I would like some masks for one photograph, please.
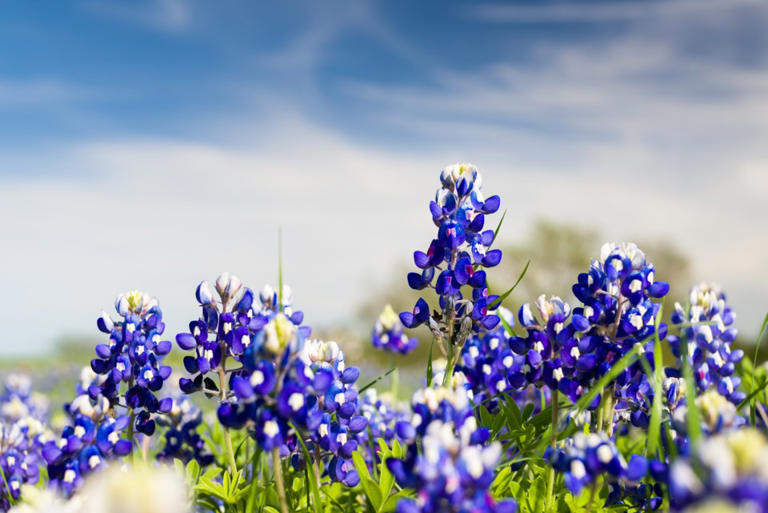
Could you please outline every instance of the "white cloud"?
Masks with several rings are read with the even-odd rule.
[[[427,209],[441,166],[459,160],[471,160],[483,169],[487,191],[501,194],[509,211],[502,237],[508,241],[525,232],[531,220],[542,215],[599,228],[608,240],[635,237],[672,239],[694,259],[696,278],[718,281],[729,291],[745,332],[753,332],[768,305],[759,298],[768,297],[768,272],[761,260],[768,247],[762,228],[768,220],[764,205],[768,172],[768,71],[689,56],[678,39],[680,18],[623,16],[635,20],[626,34],[606,41],[541,45],[528,65],[503,60],[467,74],[445,69],[434,72],[439,87],[381,87],[372,83],[351,83],[347,92],[367,101],[373,117],[413,138],[407,150],[390,144],[367,144],[307,118],[300,101],[281,94],[259,95],[239,115],[209,120],[217,140],[90,138],[34,155],[3,154],[0,166],[49,171],[45,179],[4,182],[0,195],[0,238],[4,243],[0,280],[9,292],[0,297],[0,308],[25,337],[16,350],[42,345],[62,332],[89,331],[99,307],[109,307],[115,294],[137,286],[157,295],[165,307],[170,332],[181,329],[195,314],[193,292],[196,282],[228,269],[256,288],[276,279],[276,227],[284,226],[286,275],[310,323],[343,319],[356,313],[358,301],[416,248],[425,249],[433,232]],[[306,53],[308,46],[325,44],[339,28],[311,33],[280,55],[291,58],[289,67],[305,73],[318,63],[319,54]],[[707,22],[721,14],[677,2]],[[408,50],[385,26],[380,33],[396,51]],[[309,83],[310,101],[323,100]],[[254,107],[261,111],[257,122],[250,121]],[[63,172],[79,180],[57,179]]]

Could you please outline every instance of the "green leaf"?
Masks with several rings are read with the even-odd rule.
[[[499,319],[507,334],[511,336],[515,336],[516,334],[514,330],[510,324],[505,320],[503,316],[499,315]]]
[[[407,490],[403,490],[394,495],[390,496],[382,505],[379,511],[381,513],[389,513],[395,510],[397,503],[403,498],[412,496],[411,492]]]
[[[306,479],[308,482],[309,488],[313,498],[313,508],[316,513],[320,513],[322,507],[318,485],[320,478],[317,474],[315,464],[313,464],[313,459],[308,450],[302,437],[298,435],[298,439],[305,457],[306,465]],[[291,423],[292,428],[299,434],[299,430]]]
[[[492,243],[495,242],[503,222],[506,216],[507,212],[507,210],[505,209],[494,232]]]
[[[355,452],[352,457],[354,466],[358,473],[361,479],[366,478],[370,478],[370,475],[367,464],[362,456],[359,452]]]
[[[378,441],[380,448],[381,463],[379,465],[379,488],[383,499],[386,500],[389,496],[394,485],[395,481],[394,475],[389,470],[386,464],[387,459],[390,457],[390,452],[384,440],[380,438]]]
[[[513,283],[512,287],[502,294],[488,306],[488,310],[493,310],[497,307],[511,294],[521,281],[527,272],[530,264],[530,259],[526,264],[524,268],[514,284]]]
[[[748,404],[750,404],[752,400],[764,390],[768,387],[768,380],[763,380],[742,402],[738,405],[737,409],[741,409]]]
[[[433,376],[433,351],[435,340],[435,338],[433,337],[430,345],[427,362],[426,375],[426,384],[428,388],[432,386]]]
[[[376,378],[358,390],[359,394],[363,392],[377,383],[385,377],[395,371],[396,367],[392,366],[394,367],[391,368],[383,374],[380,375]]]
[[[759,350],[762,339],[766,329],[768,326],[768,313],[766,313],[760,330],[758,336],[756,340],[754,356],[752,361],[753,367],[757,368],[757,359],[759,354]],[[755,423],[755,410],[753,402],[750,402],[750,416],[753,426]],[[755,392],[754,387],[755,382],[753,378],[752,385],[752,390],[750,394],[751,395]]]
[[[377,484],[372,478],[366,478],[361,480],[362,485],[367,497],[369,500],[375,511],[379,512],[383,504],[383,497],[379,488]]]

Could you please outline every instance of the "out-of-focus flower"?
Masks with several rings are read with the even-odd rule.
[[[31,485],[26,485],[22,487],[23,502],[8,510],[12,513],[82,513],[82,503],[81,498],[77,496],[73,497],[68,500],[59,494],[55,490],[48,488],[41,488]]]
[[[740,511],[768,512],[768,467],[765,463],[768,459],[768,443],[762,433],[752,428],[741,428],[704,439],[695,454],[686,459],[680,458],[671,465],[669,475],[669,487],[671,504],[673,511],[680,511],[688,507],[709,504],[716,501],[738,507]]]
[[[137,465],[123,468],[115,466],[94,475],[88,479],[81,493],[81,513],[192,513],[192,508],[189,502],[189,493],[183,478],[173,468],[166,466]]]
[[[374,347],[388,351],[397,353],[406,354],[413,350],[418,344],[418,339],[407,337],[403,332],[403,326],[398,316],[390,305],[387,304],[374,325],[372,336],[372,342]]]
[[[26,375],[12,374],[6,378],[3,391],[0,395],[0,468],[3,478],[0,482],[0,510],[7,511],[12,502],[18,502],[21,496],[24,485],[37,483],[40,473],[40,467],[43,463],[41,452],[43,446],[52,436],[45,424],[47,413],[47,401],[36,400],[31,388],[31,381]]]
[[[488,491],[501,455],[501,446],[497,441],[487,446],[488,429],[478,427],[465,388],[436,387],[423,389],[416,392],[412,400],[413,415],[410,421],[397,422],[397,435],[409,443],[405,459],[391,458],[387,460],[388,467],[400,485],[414,489],[416,493],[415,499],[402,499],[395,510],[399,513],[434,513],[441,512],[482,513],[487,512],[514,513],[518,505],[512,500],[496,502]],[[420,444],[415,443],[418,432]]]
[[[735,314],[727,304],[725,294],[715,285],[702,283],[691,288],[689,299],[689,305],[685,307],[676,302],[672,318],[673,326],[679,327],[680,335],[670,335],[668,339],[675,355],[680,359],[685,356],[692,367],[697,386],[702,392],[712,387],[735,404],[740,403],[747,395],[738,388],[742,380],[734,374],[736,365],[743,358],[744,352],[740,350],[732,350],[731,345],[738,332],[733,326]]]

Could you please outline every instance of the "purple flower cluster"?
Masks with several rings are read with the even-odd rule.
[[[392,441],[397,438],[396,426],[398,422],[410,420],[410,413],[397,408],[386,398],[380,397],[376,389],[370,388],[364,391],[359,399],[359,413],[367,419],[367,429],[360,431],[357,437],[359,446],[365,449],[373,446],[374,454],[366,452],[366,461],[371,465],[377,456],[379,447],[377,440],[382,438],[390,447]]]
[[[468,385],[472,391],[472,398],[476,404],[485,404],[489,409],[493,409],[495,402],[495,396],[504,393],[513,393],[524,388],[528,383],[523,372],[526,361],[526,357],[511,350],[505,328],[500,325],[494,329],[482,333],[472,334],[465,343],[455,371],[460,372],[465,376]],[[505,309],[499,307],[499,315],[504,315],[509,326],[514,325],[514,320],[511,314]]]
[[[510,344],[515,353],[525,355],[526,361],[523,371],[528,382],[546,385],[554,390],[558,390],[574,401],[584,394],[637,344],[641,344],[643,358],[652,365],[653,338],[660,306],[655,300],[663,297],[669,290],[667,283],[655,281],[655,269],[638,247],[631,243],[607,243],[602,247],[600,258],[593,260],[588,272],[580,274],[572,290],[581,305],[573,309],[558,297],[547,299],[542,295],[536,303],[537,317],[530,305],[522,305],[518,315],[520,323],[527,331],[526,337],[513,337]],[[630,408],[641,388],[648,388],[642,365],[636,362],[617,376],[608,389],[612,409],[615,400],[617,410]],[[658,335],[663,339],[668,328],[661,322]],[[591,407],[596,407],[601,399],[598,395]]]
[[[712,387],[735,404],[741,403],[747,395],[738,389],[742,379],[734,375],[735,367],[745,354],[742,350],[732,350],[731,345],[737,334],[737,330],[732,326],[736,316],[727,304],[725,294],[716,286],[702,283],[691,288],[687,308],[677,303],[672,318],[673,327],[679,327],[680,335],[671,335],[667,337],[674,354],[680,359],[686,354],[699,390],[704,391]]]
[[[499,317],[493,313],[496,296],[489,295],[485,269],[496,266],[501,260],[502,252],[497,249],[490,249],[495,237],[493,229],[485,229],[485,217],[497,211],[501,202],[497,195],[485,199],[481,190],[481,175],[474,166],[467,164],[456,164],[443,169],[441,176],[442,187],[438,190],[434,201],[429,204],[434,224],[438,227],[437,238],[433,239],[426,253],[418,250],[414,254],[414,263],[422,271],[408,273],[408,283],[415,291],[430,288],[438,295],[440,313],[431,317],[428,303],[422,298],[418,300],[412,312],[401,313],[400,318],[405,327],[412,328],[426,323],[437,337],[446,343],[450,370],[455,363],[454,359],[470,333],[493,329],[499,324]]]
[[[114,305],[120,319],[114,321],[104,311],[97,322],[99,330],[109,335],[109,343],[96,345],[97,358],[91,360],[91,368],[97,374],[106,378],[90,386],[87,391],[93,400],[102,395],[108,399],[111,407],[121,406],[130,410],[135,430],[149,436],[155,432],[155,414],[168,412],[172,402],[168,398],[160,400],[156,396],[171,373],[171,366],[162,365],[163,358],[171,351],[171,342],[161,339],[165,326],[157,300],[142,292],[132,291],[118,297]],[[123,394],[120,387],[124,382],[127,389]]]
[[[647,485],[640,482],[648,475],[662,482],[666,480],[667,467],[664,463],[653,460],[649,461],[640,454],[632,454],[628,464],[617,449],[613,442],[603,434],[589,434],[579,433],[567,440],[564,446],[556,449],[548,447],[545,457],[556,471],[563,473],[566,487],[573,495],[578,495],[584,487],[591,485],[601,476],[611,484],[611,490],[605,506],[611,506],[634,498],[634,506],[646,507],[656,510],[661,504],[663,491],[659,485],[654,485],[652,489],[646,490]]]
[[[85,476],[106,465],[107,460],[125,456],[133,450],[133,431],[151,436],[156,428],[155,416],[170,411],[173,401],[169,398],[159,400],[156,396],[171,373],[171,367],[162,365],[162,358],[171,351],[171,343],[160,339],[165,327],[157,300],[142,292],[132,291],[117,298],[114,306],[120,318],[114,320],[103,311],[96,323],[99,330],[109,335],[109,343],[96,345],[97,358],[91,361],[90,369],[84,369],[76,389],[77,397],[64,408],[70,419],[58,440],[48,441],[41,451],[47,466],[50,485],[69,496],[81,486]]]
[[[31,390],[31,381],[28,376],[20,374],[11,374],[5,379],[3,391],[0,395],[0,468],[3,478],[0,482],[0,510],[7,511],[13,501],[20,500],[22,484],[35,484],[39,480],[40,467],[43,463],[41,455],[42,447],[50,434],[45,426],[47,414],[47,402]]]
[[[42,455],[47,465],[49,485],[69,496],[81,486],[85,477],[92,472],[104,466],[108,460],[127,455],[131,452],[133,443],[129,438],[123,437],[123,433],[130,424],[130,417],[126,415],[116,415],[117,408],[111,404],[110,400],[98,392],[106,377],[94,374],[89,368],[85,368],[81,374],[81,382],[78,386],[79,393],[75,399],[64,408],[70,420],[58,439],[47,441],[42,448]]]
[[[302,325],[303,313],[292,310],[290,291],[286,286],[281,294],[267,286],[256,299],[250,289],[244,288],[236,277],[224,273],[216,282],[217,301],[207,282],[200,283],[196,294],[203,310],[201,319],[190,323],[190,332],[177,335],[177,342],[182,349],[194,351],[194,356],[184,357],[185,368],[195,377],[180,379],[181,389],[187,393],[202,390],[209,394],[218,394],[221,401],[217,412],[220,423],[229,428],[248,427],[260,446],[267,451],[278,449],[284,456],[294,453],[296,463],[305,463],[298,437],[302,439],[316,459],[321,459],[329,476],[350,486],[356,485],[359,479],[350,459],[358,444],[355,435],[366,428],[367,419],[359,414],[357,392],[354,385],[360,373],[357,367],[345,367],[344,356],[337,343],[308,339],[312,329]],[[207,376],[208,372],[218,372],[220,388]],[[239,367],[228,369],[226,363],[229,358],[239,363]]]
[[[415,393],[412,400],[412,421],[401,421],[396,424],[398,436],[409,443],[405,459],[391,458],[387,460],[388,467],[400,485],[416,490],[416,498],[399,500],[396,509],[397,513],[426,513],[447,512],[476,513],[487,512],[514,513],[518,507],[512,499],[496,503],[490,495],[488,489],[495,476],[495,469],[501,455],[501,446],[497,442],[486,446],[489,434],[487,428],[478,427],[471,406],[467,390],[462,386],[452,388],[442,387],[421,389]]]
[[[372,342],[374,347],[394,353],[406,354],[415,349],[418,344],[418,339],[407,337],[403,332],[403,327],[397,315],[390,305],[386,306],[376,321],[372,333]]]
[[[768,512],[768,474],[765,463],[768,459],[768,443],[763,433],[753,428],[742,428],[704,439],[697,453],[689,458],[680,458],[671,465],[669,473],[669,485],[671,509],[675,511],[682,511],[693,506],[720,505],[719,511],[741,511]]]
[[[173,405],[167,414],[158,418],[158,423],[166,428],[164,433],[165,445],[157,455],[158,460],[169,461],[178,459],[184,462],[195,460],[203,467],[214,463],[214,456],[206,445],[198,430],[203,420],[202,411],[186,397],[173,398]]]

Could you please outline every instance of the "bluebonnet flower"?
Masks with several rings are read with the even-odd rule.
[[[119,318],[115,320],[103,311],[97,322],[98,329],[109,335],[109,343],[96,345],[97,358],[91,360],[90,371],[81,372],[81,379],[76,388],[77,397],[64,408],[70,419],[58,440],[47,441],[41,450],[47,466],[50,485],[69,496],[80,487],[88,474],[106,465],[108,460],[126,456],[133,449],[133,430],[150,437],[155,431],[155,417],[160,413],[168,412],[173,404],[170,398],[160,399],[156,396],[171,373],[171,368],[162,364],[163,357],[171,351],[171,342],[160,339],[165,327],[157,300],[142,292],[132,291],[118,297],[114,304]]]
[[[306,463],[297,437],[301,437],[325,472],[332,477],[350,486],[356,485],[359,480],[351,462],[351,456],[358,446],[356,435],[366,428],[367,420],[358,413],[357,391],[354,385],[360,373],[356,367],[346,367],[343,353],[337,343],[309,339],[311,328],[302,325],[303,313],[292,310],[290,289],[286,287],[280,295],[270,287],[265,287],[257,298],[234,277],[217,279],[218,302],[214,300],[210,287],[203,283],[198,287],[197,294],[204,316],[190,324],[190,332],[177,335],[177,341],[182,348],[195,351],[195,356],[185,357],[185,367],[196,377],[179,380],[182,390],[188,393],[199,389],[219,394],[221,402],[217,414],[220,422],[227,428],[248,428],[259,445],[267,451],[279,450],[283,456],[293,454],[292,460],[299,466]],[[240,363],[240,368],[229,371],[225,368],[228,357]],[[213,380],[205,376],[210,370],[219,372],[219,389]]]
[[[389,445],[397,438],[396,426],[398,422],[407,420],[411,418],[410,413],[397,407],[385,394],[380,395],[375,388],[369,388],[360,396],[358,405],[360,414],[367,419],[367,429],[360,431],[358,435],[359,446],[367,447],[370,441],[382,439]],[[379,444],[374,444],[375,449]]]
[[[740,415],[735,405],[713,388],[697,396],[695,401],[700,417],[701,431],[706,435],[712,435],[744,427],[747,423],[747,419]],[[689,451],[687,433],[688,408],[683,398],[671,414],[677,448],[680,454],[688,454]]]
[[[438,512],[485,512],[514,513],[518,507],[512,499],[496,503],[490,495],[488,489],[495,476],[495,469],[501,455],[501,446],[498,442],[485,446],[488,436],[488,429],[478,427],[472,412],[467,390],[463,386],[427,388],[417,391],[412,398],[413,419],[409,422],[403,421],[397,422],[397,430],[400,437],[410,442],[404,459],[391,458],[387,460],[388,467],[400,485],[416,490],[416,498],[400,500],[396,508],[397,513]],[[417,433],[420,437],[421,452],[415,440]]]
[[[739,404],[746,396],[744,392],[739,390],[741,379],[734,374],[736,366],[745,353],[741,350],[732,350],[731,345],[738,332],[733,326],[735,314],[727,304],[725,295],[717,286],[702,283],[691,288],[687,308],[676,302],[672,319],[673,327],[679,328],[679,335],[670,335],[668,339],[674,354],[680,359],[686,354],[699,390],[704,391],[712,387],[735,404]]]
[[[472,392],[472,399],[477,404],[483,404],[492,411],[497,401],[496,396],[503,393],[507,394],[514,393],[525,388],[528,383],[523,372],[526,362],[526,358],[512,350],[504,327],[500,325],[494,329],[484,332],[470,335],[463,347],[455,372],[463,374]],[[499,316],[508,313],[505,309],[499,308]],[[514,325],[513,317],[509,315],[508,325]]]
[[[58,489],[68,496],[79,488],[88,474],[106,465],[108,460],[124,456],[130,453],[133,445],[132,440],[123,437],[123,433],[130,424],[130,417],[126,415],[115,415],[116,409],[111,404],[109,399],[97,392],[98,387],[90,386],[91,392],[78,395],[65,409],[70,418],[70,423],[63,430],[59,438],[45,443],[41,452],[47,466],[50,486]]]
[[[400,313],[401,322],[409,329],[427,323],[435,337],[445,345],[443,349],[448,357],[446,380],[450,379],[459,352],[470,333],[491,330],[499,324],[499,318],[494,312],[494,302],[498,297],[489,294],[485,268],[495,267],[501,261],[502,251],[491,248],[495,238],[494,230],[485,229],[485,216],[497,212],[500,202],[499,196],[484,198],[481,188],[481,175],[475,167],[469,164],[456,164],[442,169],[441,178],[442,187],[438,190],[434,201],[430,203],[430,211],[438,232],[426,252],[418,251],[414,252],[414,263],[422,271],[408,273],[408,283],[415,291],[431,287],[438,296],[440,312],[431,317],[428,303],[420,297],[412,312]]]
[[[49,406],[49,402],[45,395],[32,390],[31,381],[28,375],[17,373],[13,373],[8,375],[5,379],[2,392],[0,392],[0,419],[5,422],[15,422],[21,419],[30,417],[41,421],[45,421],[48,414]]]
[[[47,417],[47,401],[31,390],[31,381],[28,376],[14,373],[6,377],[0,399],[0,468],[3,478],[0,482],[0,510],[7,511],[12,502],[17,502],[21,496],[22,486],[26,484],[32,485],[38,481],[42,462],[41,452],[42,446],[52,436],[45,424]]]
[[[513,336],[508,343],[514,352],[522,357],[521,365],[516,366],[515,381],[521,385],[531,383],[541,386],[545,384],[552,390],[557,390],[569,381],[563,380],[564,372],[570,374],[569,369],[575,367],[577,362],[583,368],[594,367],[594,355],[580,355],[578,348],[570,344],[566,345],[569,332],[565,328],[571,312],[570,306],[556,295],[548,299],[542,294],[534,304],[537,316],[529,303],[521,305],[518,314],[519,323],[526,329],[526,337]]]
[[[592,434],[577,433],[558,448],[549,447],[544,455],[555,470],[564,474],[565,487],[574,495],[578,495],[582,489],[594,483],[601,475],[611,486],[611,492],[608,497],[606,507],[634,498],[635,505],[657,509],[661,504],[662,489],[655,485],[652,490],[645,490],[645,484],[640,483],[648,474],[657,479],[664,479],[666,475],[666,465],[661,462],[648,460],[640,454],[632,454],[629,463],[625,461],[613,442],[604,433]],[[646,492],[650,492],[651,497],[646,504]]]
[[[752,428],[742,428],[704,439],[696,453],[689,458],[679,458],[671,466],[669,472],[669,485],[671,510],[680,511],[693,505],[702,505],[714,499],[743,511],[768,512],[768,476],[765,463],[768,459],[768,444],[762,432]]]
[[[164,435],[165,445],[157,455],[158,460],[171,461],[178,458],[185,463],[191,460],[195,460],[204,467],[214,462],[214,456],[208,448],[198,430],[203,420],[202,411],[186,397],[173,398],[173,405],[167,414],[158,418],[158,422],[166,428]]]
[[[418,344],[418,338],[410,338],[403,333],[403,326],[391,305],[386,305],[384,309],[378,318],[373,328],[372,337],[373,346],[388,351],[402,354],[406,354],[415,349]]]
[[[547,299],[542,295],[535,304],[537,316],[530,305],[523,305],[518,314],[519,323],[528,330],[525,337],[512,337],[510,344],[513,351],[527,358],[523,370],[527,383],[545,384],[552,390],[562,392],[573,401],[577,400],[631,350],[639,344],[642,356],[652,367],[653,363],[653,338],[660,305],[652,300],[662,298],[669,290],[667,283],[655,281],[655,268],[636,245],[629,243],[606,243],[601,249],[600,258],[592,261],[589,271],[580,275],[572,291],[582,305],[572,308],[558,297]],[[624,387],[637,387],[645,378],[643,365],[638,361],[619,374],[607,389],[608,432],[612,433],[614,424],[614,407],[619,410],[630,408],[638,392],[633,388],[627,392]],[[658,335],[663,339],[668,328],[661,322]],[[598,395],[589,407],[596,408],[602,399]]]
[[[96,345],[97,357],[90,362],[93,372],[105,377],[97,384],[92,384],[86,392],[93,398],[100,395],[108,399],[111,407],[121,406],[130,409],[135,430],[151,436],[155,429],[154,415],[159,412],[166,413],[172,404],[170,399],[158,399],[157,394],[171,373],[171,366],[162,365],[163,358],[171,351],[171,342],[161,339],[165,326],[157,300],[142,292],[132,291],[118,297],[114,305],[120,319],[114,320],[103,311],[97,322],[98,329],[109,335],[109,343]],[[127,389],[123,392],[120,387],[124,382]]]

